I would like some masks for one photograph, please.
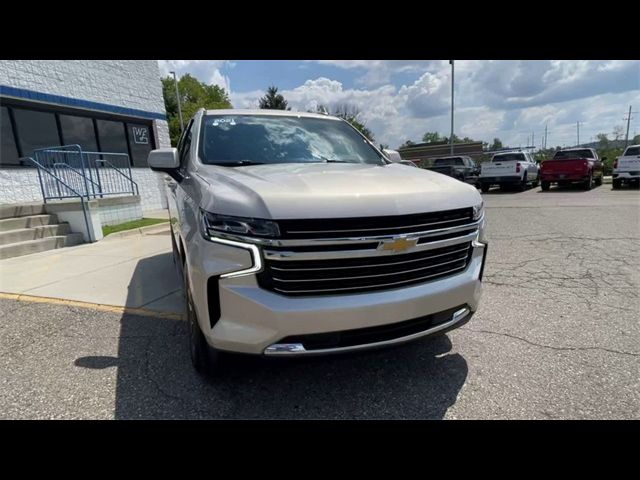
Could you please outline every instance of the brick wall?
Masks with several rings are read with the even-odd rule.
[[[154,60],[2,60],[0,64],[0,84],[45,93],[63,96],[152,112],[165,113],[158,63]]]
[[[164,114],[165,110],[158,64],[157,60],[0,60],[0,85],[101,103],[122,107]],[[153,120],[158,147],[170,147],[168,124],[165,120]]]
[[[13,203],[42,202],[42,195],[36,169],[18,168],[16,169],[0,169],[0,204]],[[132,168],[132,174],[134,181],[138,184],[141,201],[141,206],[143,211],[162,209],[167,207],[166,195],[164,191],[164,184],[163,175],[146,168]]]

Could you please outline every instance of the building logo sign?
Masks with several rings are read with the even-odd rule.
[[[134,143],[139,144],[149,144],[149,133],[148,128],[144,127],[132,127],[134,140]]]

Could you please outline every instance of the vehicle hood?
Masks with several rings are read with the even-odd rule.
[[[237,167],[226,167],[201,165],[192,177],[201,183],[199,190],[202,194],[199,204],[206,211],[231,215],[273,219],[318,218],[336,218],[409,214],[469,207],[481,202],[481,197],[474,187],[442,174],[399,164],[392,164],[383,166],[359,164],[278,164]]]

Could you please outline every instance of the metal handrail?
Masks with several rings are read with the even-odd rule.
[[[35,165],[38,170],[39,178],[41,179],[41,171],[46,173],[53,177],[56,181],[60,183],[77,196],[80,200],[83,211],[83,214],[87,231],[87,235],[90,242],[94,241],[89,225],[86,208],[84,196],[61,179],[60,178],[31,157],[22,157],[21,160],[25,159],[31,161]],[[43,196],[44,203],[46,203],[47,197],[45,193],[43,185],[41,181],[41,185]]]
[[[55,170],[63,168],[80,176],[84,186],[84,195],[87,199],[115,195],[128,194],[139,195],[139,187],[133,178],[129,156],[125,153],[83,151],[81,146],[77,144],[72,145],[56,146],[47,147],[34,150],[35,159],[39,162],[42,168]],[[110,161],[107,157],[122,160],[123,165]],[[57,198],[63,198],[60,185],[56,185],[58,192]],[[41,187],[45,196],[45,188],[50,186],[41,182]],[[116,181],[120,177],[123,181]]]
[[[100,187],[99,183],[95,182],[92,178],[87,178],[85,174],[76,168],[64,162],[57,162],[52,164],[54,167],[63,166],[73,172],[82,177],[91,184],[92,184],[92,188],[93,187],[97,186]],[[88,193],[87,195],[87,199],[89,197]],[[94,187],[94,192],[95,192],[95,188]],[[95,193],[94,194],[93,196],[95,197]],[[45,167],[43,166],[43,168],[47,168]]]
[[[132,193],[139,195],[139,188],[137,182],[133,181],[132,175],[128,176],[117,167],[107,160],[105,159],[96,159],[95,162],[105,164],[111,168],[131,182],[132,186]],[[93,152],[85,152],[88,153],[95,153]],[[134,189],[135,186],[135,191]]]

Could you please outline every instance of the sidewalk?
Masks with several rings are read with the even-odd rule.
[[[29,255],[0,261],[0,292],[5,293],[46,297],[120,307],[140,308],[167,313],[183,313],[181,284],[173,264],[169,231],[166,227],[157,231],[134,235]]]

